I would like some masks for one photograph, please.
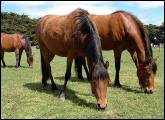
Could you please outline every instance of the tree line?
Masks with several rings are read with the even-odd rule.
[[[32,19],[28,17],[29,16],[22,14],[24,15],[19,15],[15,13],[9,12],[1,12],[1,32],[10,33],[21,33],[27,35],[30,39],[32,43],[32,45],[36,45],[38,44],[36,38],[35,29],[36,31],[36,26],[38,19]],[[159,26],[151,24],[148,25],[144,25],[145,27],[148,31],[149,39],[152,41],[150,42],[155,44],[159,43],[163,43],[164,45],[164,22],[161,22],[163,23]]]

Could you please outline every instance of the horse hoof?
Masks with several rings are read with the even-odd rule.
[[[81,76],[77,78],[80,80],[84,80],[83,76]]]
[[[115,83],[115,86],[117,87],[121,87],[123,86],[119,83]]]
[[[52,90],[58,90],[57,86],[56,85],[52,85]]]
[[[79,80],[83,81],[85,79],[83,78],[79,78]]]
[[[42,83],[44,88],[45,87],[47,86],[47,83]]]
[[[65,94],[63,93],[60,94],[60,99],[61,101],[65,101]]]
[[[6,65],[3,65],[3,67],[6,67]]]

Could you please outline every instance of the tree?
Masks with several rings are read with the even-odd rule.
[[[36,45],[37,44],[36,39],[35,30],[38,19],[31,19],[26,15],[22,14],[24,15],[19,15],[15,13],[9,12],[11,13],[6,12],[2,12],[1,15],[1,32],[9,33],[13,34],[11,33],[17,33],[26,34],[30,39],[32,43],[32,45]]]
[[[163,21],[162,25],[158,26],[150,24],[149,25],[145,25],[146,29],[147,27],[149,38],[151,41],[151,43],[157,44],[160,43],[164,43],[164,23]]]

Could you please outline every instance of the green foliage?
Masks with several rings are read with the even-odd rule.
[[[10,33],[16,33],[27,34],[25,35],[29,36],[30,40],[32,41],[32,45],[36,45],[37,44],[36,39],[35,31],[37,20],[38,19],[31,19],[26,15],[22,14],[24,15],[19,15],[15,13],[9,12],[11,13],[6,12],[2,12],[1,15],[1,32]]]
[[[163,21],[162,25],[158,26],[152,24],[146,25],[144,26],[147,28],[149,36],[149,38],[151,41],[152,42],[157,42],[155,41],[154,40],[155,36],[157,39],[157,40],[161,41],[159,40],[163,40],[164,42],[164,23]]]

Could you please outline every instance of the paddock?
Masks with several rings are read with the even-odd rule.
[[[111,77],[111,84],[108,90],[108,105],[105,111],[101,111],[97,110],[96,101],[95,97],[91,93],[90,83],[87,81],[85,73],[83,69],[83,73],[85,80],[83,81],[78,80],[75,74],[74,70],[74,66],[72,66],[72,73],[71,78],[68,82],[67,90],[67,94],[65,102],[59,100],[59,91],[51,91],[51,82],[49,81],[47,87],[43,88],[41,81],[41,70],[39,49],[32,47],[32,49],[34,56],[33,69],[30,69],[27,67],[26,56],[24,53],[22,56],[21,67],[16,69],[14,65],[15,65],[15,57],[14,53],[6,53],[4,58],[8,67],[4,68],[1,63],[1,119],[9,118],[7,119],[22,118],[20,119],[27,118],[31,119],[40,118],[62,118],[66,119],[95,118],[103,118],[107,119],[114,118],[126,118],[124,119],[139,118],[139,119],[146,118],[150,119],[157,118],[164,118],[164,47],[160,47],[160,52],[158,48],[153,48],[153,55],[157,57],[157,61],[158,69],[155,82],[156,91],[152,94],[144,94],[141,90],[139,86],[138,79],[136,75],[136,68],[128,52],[126,51],[123,52],[121,62],[121,84],[124,85],[120,88],[114,87],[113,84],[115,76],[115,71],[113,51],[103,51],[103,55],[104,59],[109,61],[109,66],[108,71]],[[64,82],[64,73],[66,66],[66,58],[56,56],[56,59],[51,62],[52,70],[52,75],[53,75],[58,87],[61,88]]]

